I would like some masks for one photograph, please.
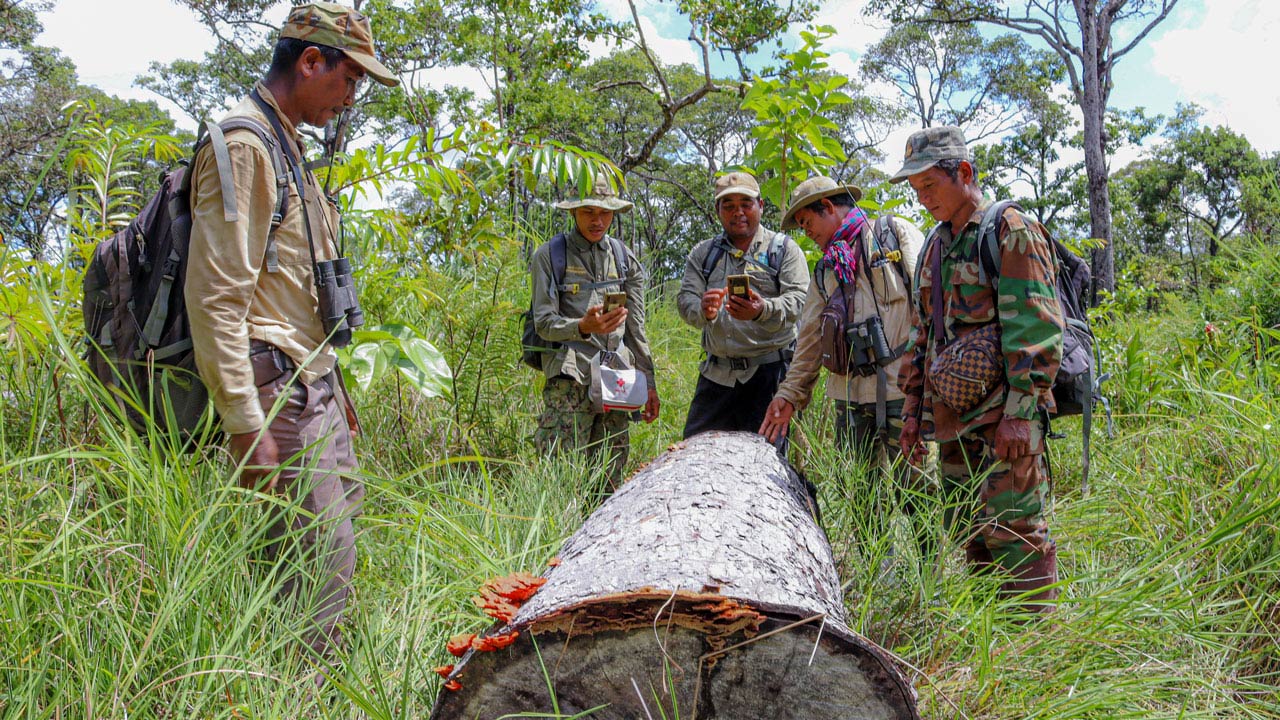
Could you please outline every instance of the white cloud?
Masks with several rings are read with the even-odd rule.
[[[1280,149],[1280,95],[1270,74],[1280,50],[1274,37],[1280,32],[1280,4],[1272,0],[1213,0],[1210,11],[1201,12],[1189,26],[1170,30],[1151,42],[1153,54],[1152,69],[1167,78],[1179,88],[1178,101],[1197,103],[1208,110],[1203,122],[1225,125],[1246,136],[1259,151],[1272,152]]]

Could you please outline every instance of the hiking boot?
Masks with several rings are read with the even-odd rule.
[[[971,575],[981,577],[991,576],[994,566],[994,558],[988,547],[983,543],[972,542],[964,547],[967,567]]]
[[[1056,585],[1058,578],[1056,563],[1056,546],[1051,545],[1044,553],[1036,555],[1034,559],[1019,566],[1011,572],[1011,577],[1002,583],[1000,593],[1004,599],[1019,597],[1020,606],[1023,611],[1035,614],[1046,614],[1052,612],[1057,606],[1052,601],[1058,597],[1058,589]]]

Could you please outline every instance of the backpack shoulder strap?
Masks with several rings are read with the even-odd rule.
[[[627,251],[621,240],[610,236],[608,237],[611,242],[615,263],[620,281],[625,282],[629,268],[629,262],[627,256]]]
[[[704,282],[709,282],[710,275],[725,253],[723,242],[718,237],[711,242],[711,245],[703,261],[701,270]]]
[[[288,209],[289,191],[288,193],[289,173],[283,149],[271,130],[255,119],[247,116],[236,116],[225,120],[219,124],[222,133],[238,130],[246,130],[253,133],[266,147],[271,160],[276,183],[277,197],[276,207],[272,214],[265,255],[265,263],[269,273],[279,272],[278,255],[274,234],[282,222]],[[226,180],[223,180],[225,197]],[[221,164],[218,172],[223,173]]]
[[[906,268],[904,254],[901,249],[901,241],[897,227],[893,221],[897,216],[890,213],[877,218],[874,227],[874,236],[881,249],[882,255],[893,264],[904,281],[909,280]]]
[[[550,258],[553,281],[549,287],[554,295],[562,289],[567,265],[567,246],[565,234],[560,232],[550,240],[548,250]]]
[[[784,232],[775,233],[766,253],[766,261],[771,274],[776,280],[780,274],[781,269],[780,265],[783,254],[785,250],[788,237]]]
[[[201,125],[201,135],[196,144],[196,153],[206,144],[210,145],[217,166],[223,201],[225,222],[236,222],[239,218],[234,182],[234,175],[225,134],[237,130],[246,130],[253,133],[267,148],[275,177],[277,201],[271,219],[265,254],[265,264],[269,273],[279,272],[278,254],[274,235],[288,210],[289,194],[288,190],[289,174],[283,152],[271,130],[255,119],[247,116],[235,116],[218,123],[204,121]],[[189,190],[189,179],[184,177],[184,186]]]
[[[998,281],[1001,270],[1001,254],[999,250],[999,224],[1009,209],[1014,209],[1018,212],[1022,213],[1022,207],[1014,200],[1003,200],[992,204],[984,213],[979,229],[979,258],[981,268],[991,280],[993,287]]]

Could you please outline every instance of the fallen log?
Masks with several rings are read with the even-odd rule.
[[[541,590],[521,606],[509,623],[487,634],[520,633],[512,644],[491,652],[468,651],[448,676],[458,689],[442,691],[431,716],[441,720],[541,713],[598,718],[874,718],[918,720],[914,692],[886,652],[848,628],[830,544],[811,516],[810,498],[802,482],[763,439],[750,433],[707,433],[677,444],[632,477],[566,541]]]

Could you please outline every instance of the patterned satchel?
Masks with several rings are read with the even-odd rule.
[[[979,405],[984,400],[1004,382],[1004,362],[999,324],[994,322],[978,328],[954,340],[938,353],[930,368],[930,380],[935,397],[959,415],[963,415]]]
[[[928,369],[929,382],[934,396],[957,414],[962,416],[980,404],[1005,381],[1005,362],[1003,357],[1000,326],[997,321],[981,326],[947,343],[943,313],[943,302],[941,262],[942,248],[935,228],[930,246],[932,325],[931,335],[938,352]]]

